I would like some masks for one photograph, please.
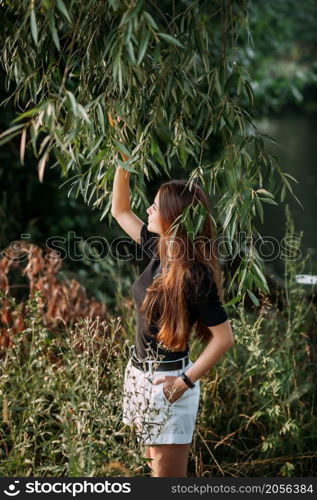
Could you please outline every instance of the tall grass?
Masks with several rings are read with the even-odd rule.
[[[131,448],[131,439],[128,434],[121,434],[121,413],[119,402],[121,392],[122,368],[125,362],[124,345],[116,345],[114,341],[116,328],[113,323],[110,334],[107,325],[85,320],[76,325],[76,342],[74,332],[65,330],[62,338],[53,338],[41,324],[41,319],[37,314],[37,297],[30,301],[30,327],[15,338],[16,345],[8,351],[2,362],[1,390],[3,421],[1,427],[1,442],[2,458],[0,469],[1,475],[44,476],[84,476],[110,475],[111,462],[118,461],[121,475],[127,473],[120,457],[128,458],[128,463],[132,466],[138,459]],[[107,334],[96,342],[96,330],[100,339],[100,330],[107,328]],[[79,331],[82,339],[82,352],[78,348]]]
[[[107,321],[83,319],[70,329],[66,328],[61,334],[52,334],[44,327],[39,306],[39,293],[29,299],[24,331],[14,335],[14,345],[2,351],[0,392],[2,412],[0,431],[1,450],[0,474],[4,476],[126,476],[149,475],[133,432],[122,424],[122,390],[124,369],[128,359],[127,347],[133,340],[135,324],[130,303],[117,294],[119,315]],[[247,313],[243,304],[229,311],[236,342],[219,363],[202,379],[200,408],[189,461],[189,476],[315,476],[317,454],[315,450],[317,442],[314,380],[316,325],[316,309],[305,286],[296,283],[296,274],[302,273],[308,263],[306,258],[298,262],[285,262],[285,290],[279,298],[280,308],[265,299],[259,312]],[[203,347],[194,341],[191,347],[191,357],[194,361]],[[294,229],[289,220],[288,233],[293,235]],[[11,308],[18,307],[11,298]]]
[[[196,475],[271,476],[300,476],[315,475],[317,454],[316,381],[316,307],[313,301],[314,290],[296,282],[296,274],[302,274],[309,264],[309,257],[297,261],[285,260],[284,276],[285,288],[276,299],[276,304],[271,304],[267,298],[263,300],[260,312],[248,315],[242,303],[237,309],[231,320],[236,342],[235,346],[204,380],[201,410],[198,423],[198,430],[193,448]],[[287,209],[287,236],[296,243],[293,223]],[[300,246],[300,236],[296,242]]]

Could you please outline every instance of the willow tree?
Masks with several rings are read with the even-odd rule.
[[[252,105],[253,93],[246,72],[239,62],[238,44],[239,30],[247,28],[248,0],[187,1],[123,0],[8,0],[1,3],[2,47],[2,62],[6,75],[7,90],[18,111],[12,127],[1,134],[2,143],[20,135],[20,154],[22,164],[26,147],[31,147],[38,160],[38,175],[42,183],[47,163],[59,168],[64,182],[69,183],[69,190],[81,194],[88,203],[100,210],[101,218],[110,217],[111,187],[117,162],[130,172],[131,208],[145,210],[148,203],[145,194],[145,182],[162,175],[171,177],[176,164],[188,174],[189,181],[197,180],[215,201],[219,232],[225,236],[227,251],[233,250],[232,240],[242,231],[249,242],[243,247],[239,267],[229,281],[237,284],[236,295],[244,296],[246,290],[256,303],[252,289],[268,290],[262,270],[263,264],[252,242],[259,232],[255,226],[256,214],[263,218],[263,203],[274,203],[277,195],[283,200],[287,189],[291,190],[289,176],[281,171],[275,159],[266,152],[264,136],[258,131],[243,103],[246,97]],[[182,222],[197,230],[202,213],[187,213]],[[118,139],[115,118],[118,114],[126,124],[124,145]],[[125,163],[120,160],[120,150],[129,158]]]

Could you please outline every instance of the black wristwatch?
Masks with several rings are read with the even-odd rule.
[[[195,383],[193,383],[189,377],[184,373],[183,374],[182,372],[181,377],[187,386],[191,389],[193,389],[195,387]]]

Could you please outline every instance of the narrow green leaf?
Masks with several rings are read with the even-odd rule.
[[[43,181],[45,168],[48,157],[48,152],[46,151],[38,163],[38,174],[39,180],[42,184]]]
[[[71,91],[66,91],[66,93],[69,99],[73,113],[76,115],[77,113],[77,104],[76,100],[74,96]]]
[[[124,32],[124,43],[126,44],[130,41],[132,33],[133,23],[131,22],[130,21],[127,25],[127,27]],[[120,25],[125,24],[121,22]]]
[[[14,123],[22,120],[27,117],[32,117],[42,109],[46,108],[44,107],[46,106],[42,106],[40,107],[35,107],[21,114],[16,118],[13,121]]]
[[[125,145],[114,139],[114,142],[119,150],[124,154],[130,158],[131,158],[131,154],[128,150]]]
[[[179,40],[172,36],[165,33],[157,33],[158,36],[172,44],[173,44],[181,48],[185,48],[184,47],[179,41]]]
[[[134,8],[129,11],[125,13],[121,22],[121,25],[126,23],[130,21],[135,17],[137,16],[137,15],[141,10],[143,8],[144,0],[139,0]]]
[[[90,180],[91,178],[92,169],[91,168],[88,172],[88,175],[87,175],[84,189],[83,194],[84,200],[86,203],[87,199],[88,190],[91,184]]]
[[[19,130],[24,127],[24,124],[20,124],[6,130],[1,134],[0,135],[0,139],[1,139],[7,136],[12,134],[14,132]]]
[[[218,72],[216,68],[214,71],[214,83],[215,89],[219,97],[220,97],[222,92],[221,91],[221,87]],[[223,119],[222,117],[221,119]]]
[[[297,179],[293,177],[293,176],[289,174],[284,172],[283,175],[288,177],[298,184],[298,183]]]
[[[201,58],[203,57],[204,51],[202,39],[200,31],[200,30],[195,29],[193,34],[194,36],[194,40],[196,45],[196,49],[198,53]]]
[[[245,86],[249,99],[251,105],[253,106],[254,102],[254,96],[252,88],[249,82],[247,81],[245,81]]]
[[[38,32],[36,18],[35,10],[32,8],[30,12],[31,31],[32,37],[36,46],[38,46]]]
[[[152,16],[146,11],[144,11],[143,15],[147,20],[152,27],[156,30],[158,30],[158,26]]]
[[[136,61],[134,52],[133,45],[131,41],[132,40],[129,40],[126,46],[128,51],[129,56],[132,63],[132,64],[136,64]]]
[[[234,205],[232,204],[230,204],[228,209],[226,215],[223,225],[223,229],[225,229],[229,223],[230,220],[232,215],[232,211],[234,207]]]
[[[247,292],[253,303],[258,307],[260,306],[259,302],[256,296],[248,289],[247,288]]]
[[[234,304],[240,301],[242,297],[242,295],[239,295],[235,297],[228,302],[224,304],[224,307],[229,307]]]
[[[267,284],[266,279],[264,275],[256,263],[253,263],[254,270],[256,271],[261,281],[266,289],[267,289]]]
[[[87,124],[91,124],[91,122],[85,108],[81,105],[82,104],[77,103],[77,108],[79,113],[84,120]]]
[[[48,19],[48,23],[53,40],[56,47],[59,52],[60,50],[60,43],[57,31],[55,25],[54,11],[50,10],[49,12]]]
[[[264,219],[264,215],[263,208],[261,202],[258,197],[255,197],[255,200],[257,208],[258,213],[260,217],[261,222],[263,223]]]
[[[284,182],[286,186],[293,195],[293,191],[289,181],[285,178],[284,173],[282,173],[282,178],[283,184]]]
[[[102,108],[99,102],[98,101],[97,106],[98,122],[103,134],[105,134],[105,120],[103,114]]]
[[[58,9],[61,13],[66,19],[69,23],[71,23],[71,19],[68,11],[63,1],[64,0],[56,0],[56,4]]]
[[[148,44],[150,38],[150,34],[149,31],[145,30],[144,30],[142,34],[142,36],[139,47],[138,59],[137,64],[139,65],[142,61],[146,52]]]
[[[129,162],[125,162],[121,161],[118,157],[117,160],[116,160],[122,168],[130,172],[137,173],[135,169],[134,168],[129,166]]]
[[[64,133],[66,134],[71,130],[73,129],[75,119],[74,112],[71,110],[70,109],[67,113],[64,125]]]
[[[94,185],[91,190],[90,195],[87,201],[87,204],[90,205],[92,198],[95,193],[97,189],[97,187],[98,186]]]
[[[294,197],[301,207],[303,210],[304,208],[304,207],[296,195],[293,193],[293,197]]]
[[[23,128],[21,136],[20,149],[20,161],[23,166],[24,164],[24,160],[26,144],[27,128],[26,126],[25,128]]]
[[[1,138],[1,135],[0,138],[0,146],[1,146],[6,143],[8,142],[16,136],[20,134],[20,131],[16,131],[18,132],[15,132],[11,134],[6,135],[5,137]]]
[[[241,74],[238,80],[237,91],[237,95],[240,96],[241,92],[242,84],[243,86],[244,81],[243,76],[242,78]]]
[[[257,138],[261,140],[261,146],[263,149],[263,139],[261,138],[264,138],[277,145],[279,145],[278,142],[275,141],[272,137],[267,134],[263,133],[261,133],[261,135]]]
[[[121,55],[121,51],[119,51],[114,61],[113,68],[113,75],[114,81],[119,83],[120,92],[122,92],[123,85],[122,72],[122,66]]]
[[[240,267],[242,266],[239,266],[238,271],[239,271],[238,276],[238,281],[239,285],[238,288],[238,293],[241,293],[243,288],[245,284],[244,281],[245,281],[245,277],[247,272],[247,267],[243,267],[245,268],[240,271]]]
[[[54,149],[54,153],[56,157],[58,163],[62,170],[62,174],[64,178],[65,177],[67,173],[67,167],[66,163],[62,154],[58,149]]]
[[[283,202],[285,198],[286,191],[286,187],[284,184],[281,191],[280,199],[282,203]]]
[[[150,150],[152,155],[156,154],[156,153],[158,150],[158,145],[156,141],[153,137],[152,135],[151,140],[151,148]]]
[[[92,145],[91,149],[88,154],[87,156],[87,160],[88,159],[92,158],[97,150],[99,150],[99,147],[104,138],[103,139],[103,135],[100,135],[97,139]]]
[[[235,71],[234,71],[227,80],[225,84],[225,90],[227,91],[236,85],[239,78],[239,73]]]
[[[270,198],[274,198],[274,195],[270,192],[267,190],[263,188],[259,188],[261,189],[257,189],[256,192],[256,193],[267,194],[265,195],[272,197]]]
[[[266,203],[268,203],[274,205],[278,205],[278,203],[274,200],[270,198],[259,197],[259,200],[261,200]]]
[[[38,154],[41,155],[43,152],[46,145],[49,141],[50,140],[50,136],[48,134],[43,140],[40,145]]]

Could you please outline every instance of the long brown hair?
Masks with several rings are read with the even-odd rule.
[[[186,308],[185,294],[196,293],[200,290],[204,272],[207,265],[221,297],[221,272],[218,260],[214,241],[215,233],[211,210],[207,196],[197,183],[182,179],[168,181],[161,185],[158,191],[161,222],[163,232],[157,240],[157,252],[161,263],[162,273],[156,277],[148,289],[140,309],[142,313],[146,324],[154,323],[158,329],[157,339],[163,347],[172,350],[185,350],[189,337],[191,329]],[[211,336],[210,329],[198,319],[194,325],[196,336],[203,341],[209,340]],[[195,220],[198,205],[205,216],[198,215],[200,231],[195,235],[190,235],[188,229],[192,227],[197,233],[197,216]],[[188,214],[184,224],[184,218],[184,213]]]

